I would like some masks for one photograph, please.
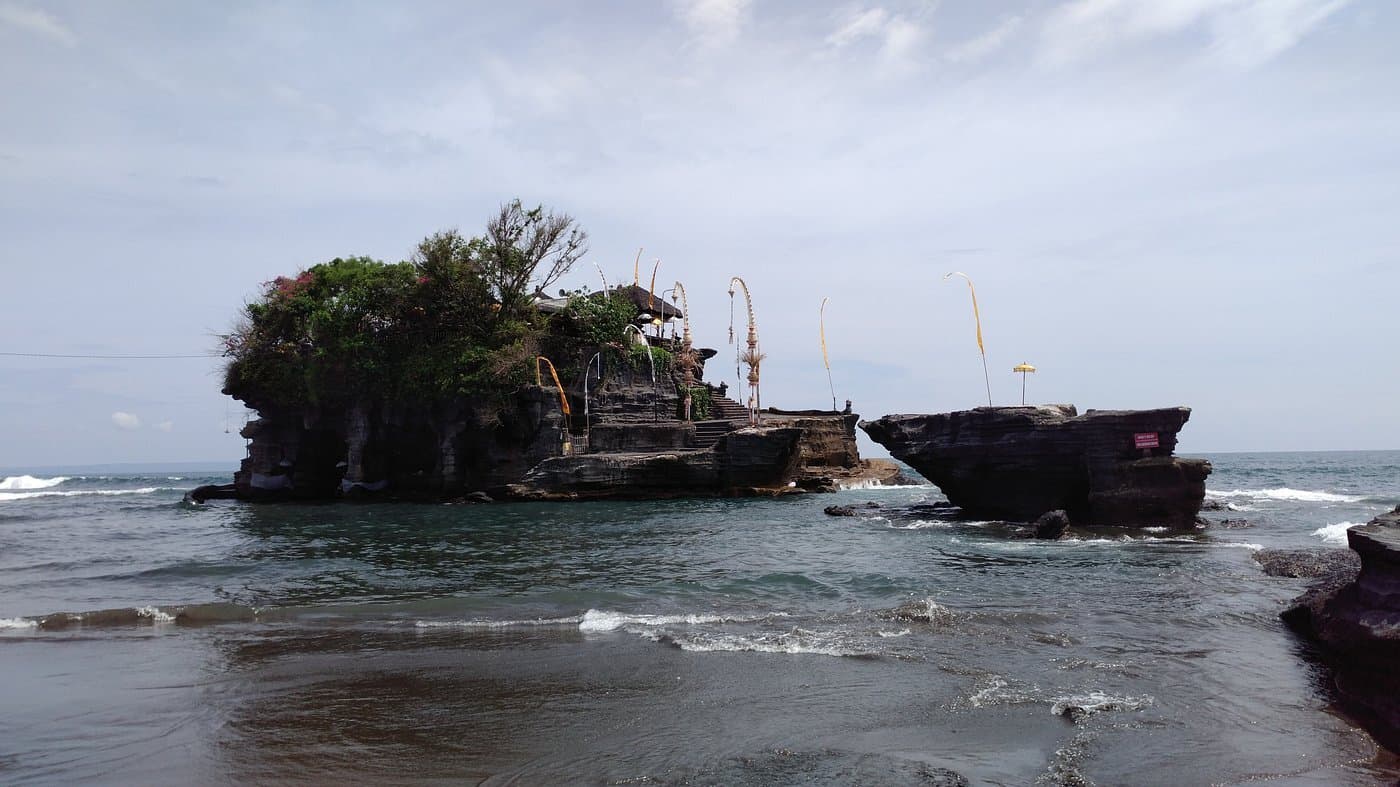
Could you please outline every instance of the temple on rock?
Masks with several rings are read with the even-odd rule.
[[[375,391],[334,400],[279,402],[233,375],[225,392],[242,399],[260,415],[242,430],[250,445],[229,495],[244,499],[319,499],[370,494],[423,499],[449,499],[467,496],[522,499],[650,498],[680,496],[774,494],[835,487],[847,481],[897,476],[893,463],[861,460],[855,444],[856,414],[747,408],[731,397],[726,387],[705,381],[705,364],[717,351],[693,346],[688,315],[681,306],[638,285],[558,298],[535,297],[529,309],[545,324],[537,355],[527,358],[533,379],[505,395],[458,394],[398,397]],[[683,302],[685,289],[678,283],[672,291]]]

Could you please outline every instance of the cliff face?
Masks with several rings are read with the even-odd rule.
[[[392,490],[402,495],[432,497],[454,496],[473,491],[500,491],[546,457],[559,454],[567,432],[556,393],[529,387],[518,394],[506,411],[498,411],[493,403],[463,398],[446,401],[433,408],[415,408],[357,403],[345,408],[292,410],[265,409],[241,431],[249,441],[248,453],[234,479],[240,497],[247,499],[326,499],[343,492]]]
[[[1393,511],[1347,531],[1349,546],[1360,557],[1360,571],[1348,567],[1316,584],[1281,615],[1286,623],[1302,635],[1318,643],[1334,669],[1334,684],[1343,705],[1358,716],[1379,743],[1400,754],[1400,506]]]
[[[1075,524],[1193,526],[1205,492],[1205,479],[1211,468],[1206,460],[1173,458],[1177,434],[1189,417],[1190,409],[1182,407],[1140,411],[1090,411],[1080,416],[1071,404],[989,408],[930,415],[892,415],[859,424],[870,436],[939,487],[967,516],[1029,522],[1047,511],[1065,510]]]

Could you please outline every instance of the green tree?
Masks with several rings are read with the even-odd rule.
[[[517,317],[525,311],[536,294],[544,291],[570,270],[587,251],[587,235],[568,214],[546,213],[542,207],[525,210],[518,199],[501,206],[499,213],[488,221],[485,238],[473,241],[473,256],[480,268],[481,276],[499,302],[501,318],[508,319]]]

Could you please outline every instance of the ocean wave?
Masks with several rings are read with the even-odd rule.
[[[866,658],[878,656],[878,653],[853,647],[838,635],[794,628],[790,631],[752,635],[693,633],[675,634],[662,631],[640,632],[648,638],[690,652],[748,652],[793,655],[820,655],[836,657]]]
[[[955,612],[932,598],[926,598],[907,601],[894,608],[876,611],[876,616],[881,619],[901,622],[922,623],[933,625],[944,625],[954,622],[958,616]]]
[[[1100,691],[1093,691],[1085,695],[1074,695],[1055,698],[1052,702],[1051,711],[1053,715],[1066,716],[1074,720],[1106,711],[1115,711],[1136,710],[1153,705],[1156,699],[1148,695],[1137,697],[1126,696],[1120,697],[1110,695]]]
[[[1285,487],[1256,490],[1207,491],[1207,496],[1216,498],[1229,497],[1243,497],[1283,501],[1302,502],[1340,502],[1347,503],[1360,502],[1367,499],[1363,496],[1349,495],[1320,491],[1301,490]]]
[[[148,619],[157,624],[163,624],[175,622],[176,616],[166,612],[154,606],[145,606],[135,610],[137,617],[141,619]]]
[[[888,523],[889,529],[910,530],[917,530],[950,526],[954,523],[942,521],[917,519],[912,522],[905,524]]]
[[[38,621],[24,618],[0,618],[0,631],[6,630],[23,629],[33,629],[38,628]]]
[[[864,479],[857,481],[837,482],[838,488],[843,491],[856,490],[884,490],[907,489],[925,489],[934,488],[933,484],[885,484],[873,479]]]
[[[69,477],[40,478],[28,475],[6,477],[0,481],[0,490],[25,490],[44,489],[59,485],[71,478]]]
[[[13,501],[47,497],[107,496],[154,494],[163,491],[181,491],[170,487],[143,487],[134,489],[96,490],[46,491],[12,492],[0,492],[0,501]]]
[[[63,630],[75,627],[111,627],[153,624],[174,624],[186,626],[209,625],[253,621],[258,619],[260,612],[256,608],[225,602],[205,603],[159,607],[154,605],[105,609],[82,612],[58,612],[27,619],[36,628],[47,631]]]
[[[1348,542],[1347,529],[1362,523],[1344,521],[1339,523],[1326,525],[1313,531],[1312,535],[1317,536],[1325,543],[1345,546]]]
[[[978,690],[971,694],[967,699],[967,704],[974,708],[981,708],[1001,705],[1029,703],[1036,701],[1033,692],[1037,690],[1034,686],[1025,689],[1012,686],[1008,680],[1000,676],[994,675],[985,681]]]
[[[579,623],[580,632],[605,632],[634,627],[657,627],[671,625],[697,625],[708,624],[753,622],[767,619],[771,617],[786,617],[780,614],[752,617],[717,615],[683,614],[677,615],[627,614],[589,609],[582,617]]]
[[[585,617],[581,616],[511,620],[483,620],[477,619],[469,620],[437,621],[419,620],[415,622],[415,627],[423,629],[439,628],[498,629],[520,628],[542,626],[570,626],[580,624]]]

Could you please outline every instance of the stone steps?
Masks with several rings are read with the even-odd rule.
[[[716,397],[711,399],[711,417],[715,419],[748,423],[749,417],[747,408],[735,401],[726,397]]]
[[[695,430],[694,447],[698,449],[710,448],[715,445],[722,436],[734,430],[736,425],[727,420],[695,421]]]

